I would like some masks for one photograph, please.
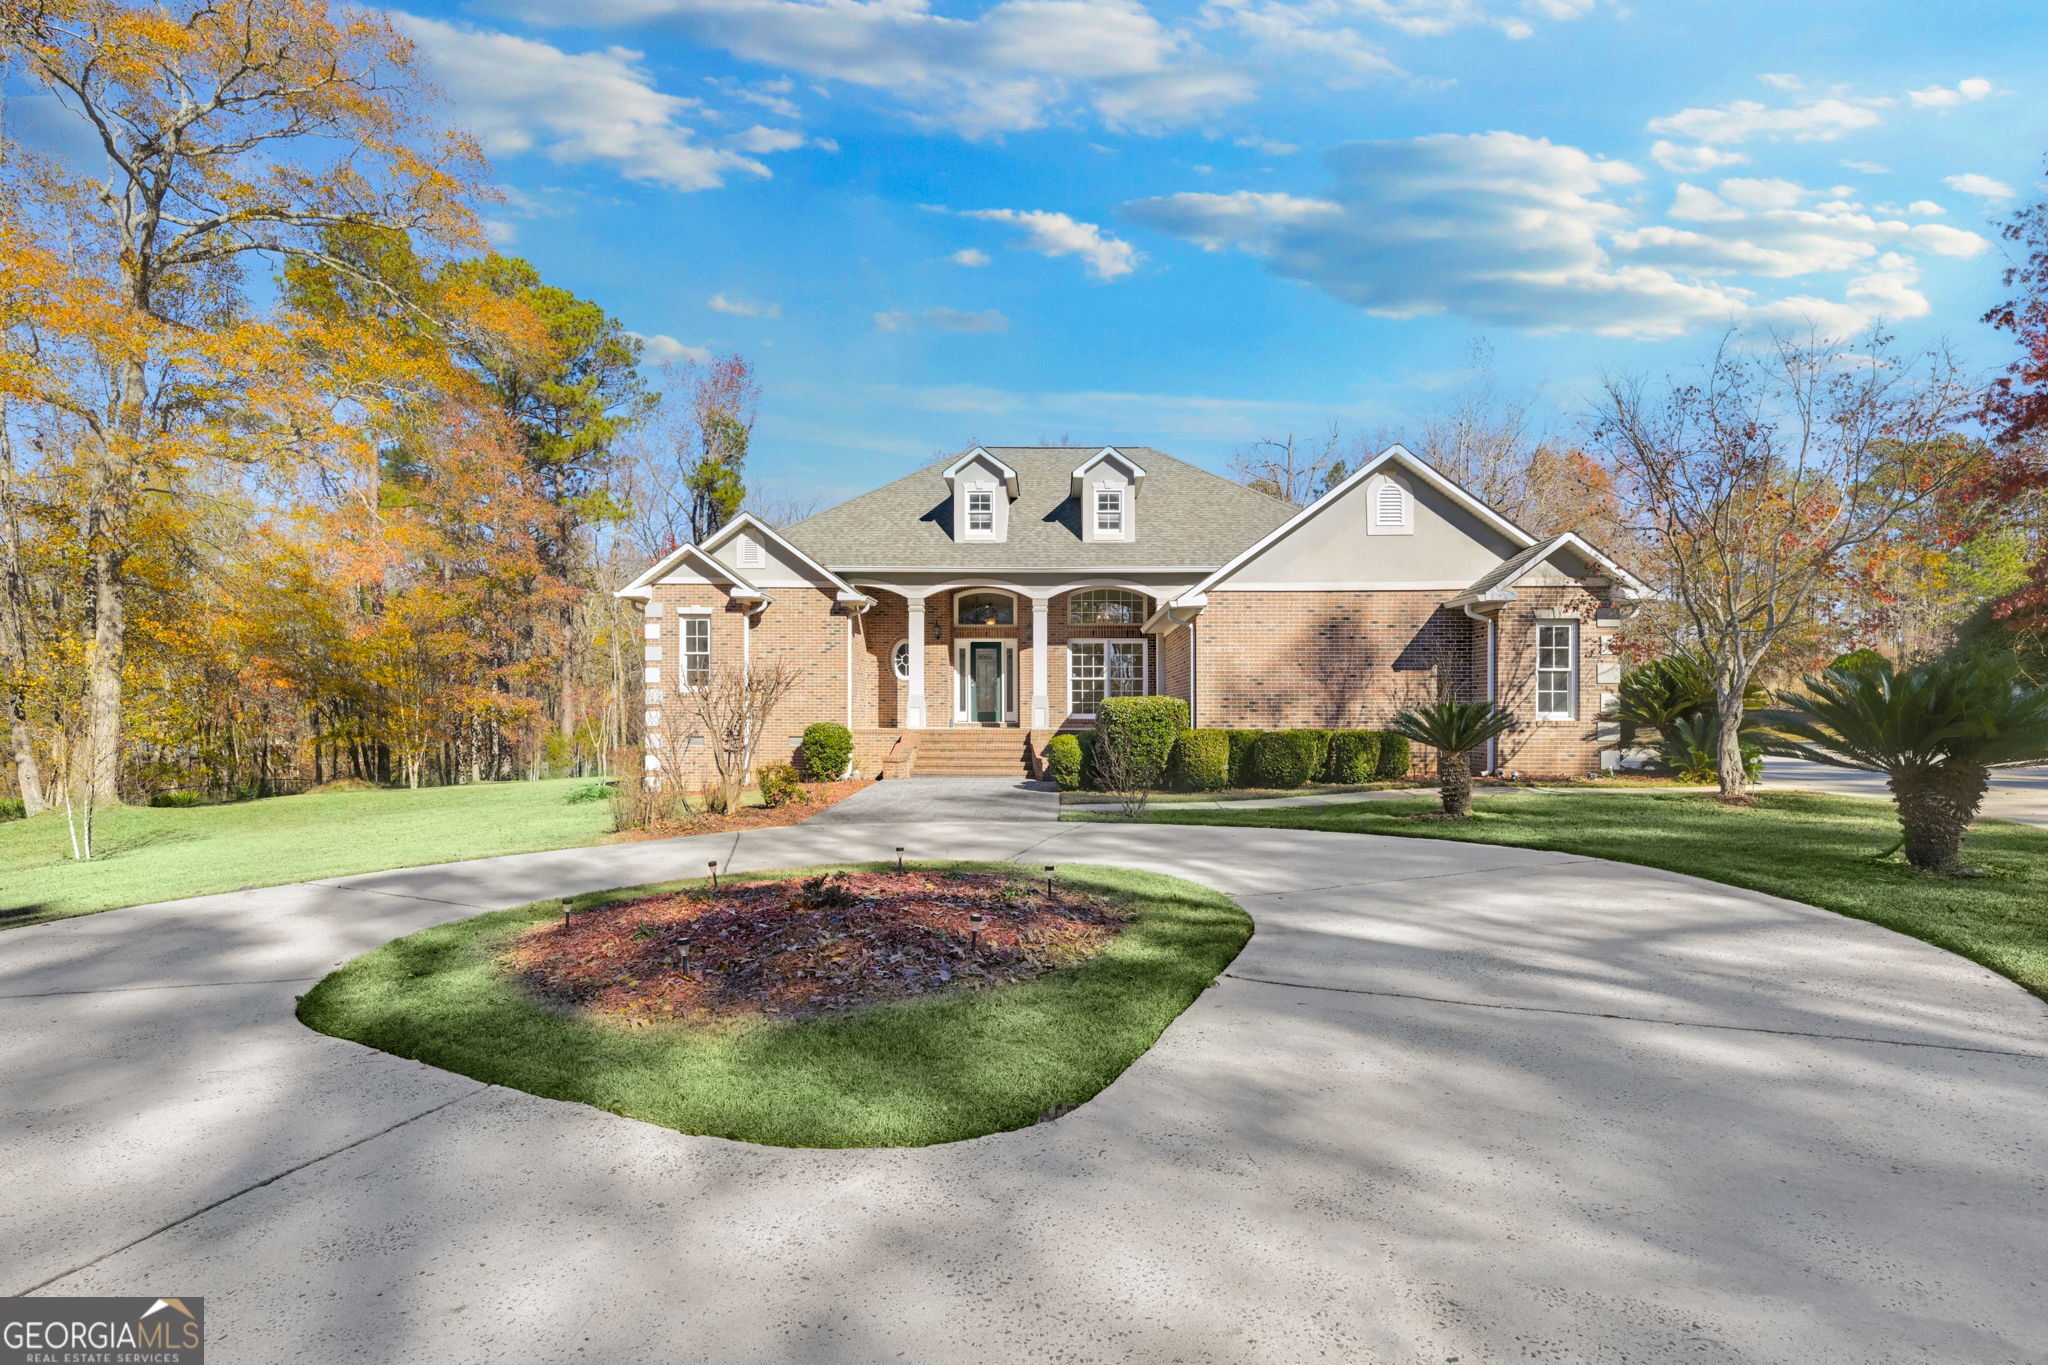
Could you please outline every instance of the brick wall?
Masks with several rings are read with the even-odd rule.
[[[1197,624],[1195,662],[1197,723],[1207,728],[1378,728],[1401,709],[1447,694],[1473,701],[1486,696],[1485,626],[1444,604],[1451,591],[1215,592]],[[1600,681],[1603,670],[1613,672],[1612,633],[1593,622],[1600,598],[1582,588],[1524,588],[1498,615],[1498,699],[1521,720],[1499,743],[1499,765],[1532,776],[1581,776],[1597,767],[1601,748],[1610,746],[1597,720],[1601,698],[1613,689]],[[1535,719],[1537,627],[1548,612],[1578,621],[1579,663],[1571,717],[1565,720]],[[1418,752],[1418,767],[1427,771],[1428,755]]]

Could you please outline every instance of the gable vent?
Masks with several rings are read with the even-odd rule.
[[[1402,525],[1405,519],[1404,489],[1391,482],[1380,484],[1376,492],[1374,503],[1374,521],[1378,527],[1397,527]]]
[[[751,537],[741,536],[737,543],[737,561],[740,568],[757,568],[763,565],[763,551],[761,545]]]

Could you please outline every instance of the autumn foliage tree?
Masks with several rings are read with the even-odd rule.
[[[1951,436],[1978,400],[1951,359],[1939,351],[1904,356],[1880,336],[1856,346],[1822,339],[1796,340],[1780,336],[1754,348],[1726,340],[1698,380],[1655,387],[1639,379],[1611,379],[1602,394],[1596,437],[1621,482],[1639,534],[1654,550],[1676,642],[1708,663],[1716,691],[1717,767],[1723,799],[1742,799],[1747,785],[1739,738],[1746,693],[1762,667],[1812,622],[1845,583],[1856,555],[1966,476],[1968,444]]]
[[[117,801],[130,573],[140,515],[152,500],[181,498],[208,461],[295,461],[332,434],[334,395],[307,382],[302,341],[327,325],[253,303],[245,261],[322,257],[322,230],[365,225],[458,245],[477,237],[468,204],[482,166],[471,141],[429,126],[412,47],[385,16],[369,10],[333,14],[312,0],[241,0],[145,7],[111,0],[13,0],[0,10],[0,45],[11,73],[45,88],[84,122],[99,145],[100,168],[89,177],[9,147],[0,177],[0,273],[5,333],[0,392],[41,426],[49,459],[67,467],[78,502],[81,586],[72,608],[83,615],[82,718],[71,767],[87,775],[95,800]]]
[[[1984,412],[1992,426],[1998,458],[1984,468],[1974,490],[1987,503],[2009,507],[2025,499],[2037,508],[2048,495],[2048,200],[2021,209],[2004,225],[2003,236],[2016,247],[2016,258],[2002,277],[2013,295],[1987,312],[1984,321],[2012,335],[2021,353],[1990,386]],[[2048,636],[2048,545],[2041,545],[2021,585],[1997,605],[1993,615],[2010,630],[2026,631],[2038,640]]]

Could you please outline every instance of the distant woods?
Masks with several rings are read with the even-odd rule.
[[[660,394],[643,381],[641,343],[599,306],[547,282],[530,263],[486,250],[471,206],[489,193],[487,168],[467,136],[437,131],[407,41],[381,16],[289,0],[148,9],[102,0],[8,6],[0,20],[0,57],[12,76],[60,93],[103,145],[92,166],[67,164],[0,141],[0,713],[8,748],[0,795],[76,810],[168,792],[254,795],[340,779],[415,784],[602,771],[635,728],[641,667],[636,615],[610,594],[651,555],[728,518],[746,501],[745,464],[759,389],[738,356],[665,371]]]

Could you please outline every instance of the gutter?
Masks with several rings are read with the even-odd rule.
[[[1462,604],[1462,612],[1473,620],[1483,622],[1486,627],[1486,699],[1491,704],[1497,705],[1497,624],[1493,616],[1480,613],[1472,603]],[[1487,741],[1487,776],[1499,772],[1498,739],[1497,735]]]

